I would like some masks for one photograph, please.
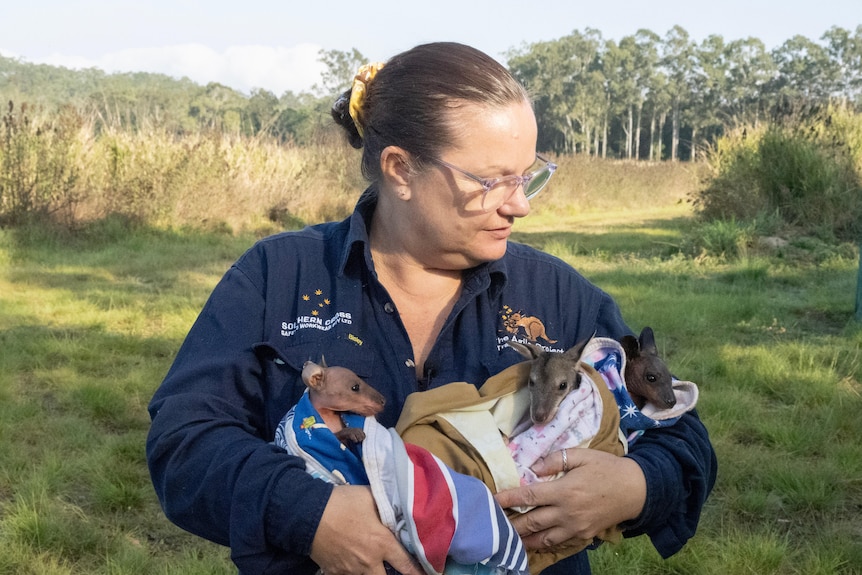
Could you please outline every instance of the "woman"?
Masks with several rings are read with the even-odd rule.
[[[537,126],[527,93],[501,65],[483,53],[458,43],[433,43],[412,48],[380,66],[363,69],[352,88],[332,108],[353,146],[363,149],[362,172],[371,183],[349,219],[263,239],[238,260],[215,288],[150,406],[152,427],[146,448],[153,481],[167,516],[188,531],[229,547],[242,574],[283,573],[384,573],[385,563],[401,573],[418,574],[420,570],[378,518],[367,486],[332,486],[305,474],[302,461],[271,445],[276,424],[305,388],[300,377],[303,362],[310,359],[350,368],[387,398],[380,423],[393,426],[407,394],[459,380],[480,385],[490,376],[523,359],[505,343],[514,338],[562,350],[593,334],[617,339],[630,332],[612,299],[559,259],[508,241],[515,219],[528,215],[529,201],[545,184],[555,167],[536,154]],[[568,473],[557,481],[497,494],[502,506],[539,505],[515,523],[528,548],[543,548],[574,536],[591,537],[611,525],[622,524],[629,534],[647,533],[663,557],[677,552],[692,534],[715,477],[715,458],[705,429],[693,413],[672,428],[646,433],[626,458],[578,449],[548,458],[541,472],[552,474],[566,468]],[[545,573],[590,573],[585,552],[548,568]]]

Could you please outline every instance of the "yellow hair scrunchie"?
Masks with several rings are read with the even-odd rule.
[[[364,129],[361,117],[361,110],[364,103],[367,87],[376,75],[385,65],[381,62],[363,65],[359,70],[355,76],[351,90],[349,105],[349,113],[355,124],[360,137],[364,137]]]

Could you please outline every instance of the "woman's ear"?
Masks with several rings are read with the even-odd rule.
[[[387,146],[381,153],[380,161],[383,178],[387,185],[399,191],[399,197],[403,198],[410,193],[409,187],[411,178],[413,173],[410,163],[410,154],[405,150],[397,146]]]

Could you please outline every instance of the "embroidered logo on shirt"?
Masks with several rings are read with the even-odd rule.
[[[293,336],[298,330],[307,329],[315,329],[327,332],[339,324],[353,325],[351,312],[338,311],[332,312],[332,300],[324,294],[323,290],[319,288],[300,295],[300,303],[298,307],[300,315],[292,321],[281,321],[281,335],[285,337]]]
[[[507,332],[512,334],[525,336],[532,343],[536,343],[538,339],[542,339],[550,345],[558,341],[550,339],[546,332],[545,325],[539,318],[527,315],[522,311],[515,311],[507,305],[500,312],[504,327]]]
[[[323,292],[319,289],[314,291],[315,301],[312,302],[311,295],[305,294],[301,297],[304,302],[311,302],[313,306],[317,305],[311,309],[310,314],[315,317],[319,315],[322,308],[331,304],[331,301],[327,298],[322,297]]]

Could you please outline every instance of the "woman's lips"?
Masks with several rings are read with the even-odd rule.
[[[511,233],[511,226],[505,226],[507,227],[496,228],[488,230],[487,231],[494,239],[503,240],[507,239]]]

